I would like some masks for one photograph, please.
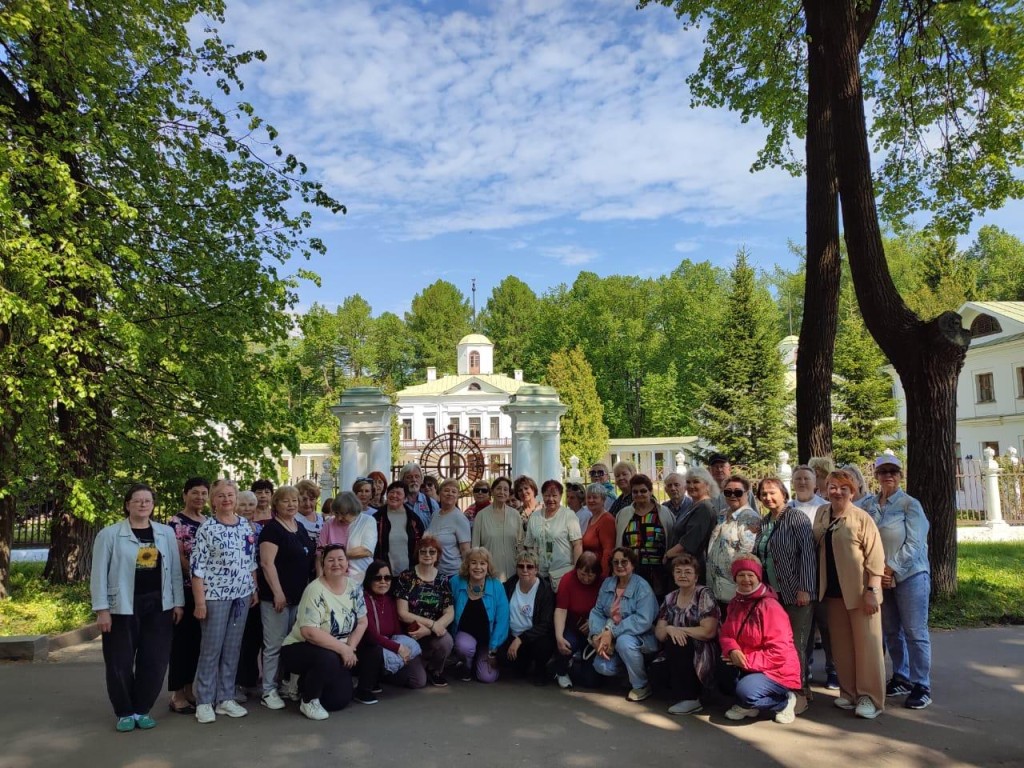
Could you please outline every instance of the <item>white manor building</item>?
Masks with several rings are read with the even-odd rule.
[[[438,376],[436,369],[428,366],[425,383],[407,387],[396,393],[402,462],[416,461],[429,442],[452,427],[454,431],[474,439],[482,451],[490,474],[496,474],[512,463],[512,419],[501,410],[525,384],[522,370],[515,370],[512,376],[494,372],[494,344],[485,336],[475,333],[462,337],[457,346],[457,374]]]

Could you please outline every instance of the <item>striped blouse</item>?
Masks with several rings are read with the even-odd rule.
[[[796,592],[801,591],[809,593],[813,601],[817,594],[817,555],[810,522],[804,513],[788,505],[769,532],[765,533],[767,526],[763,524],[755,542],[754,552],[760,552],[766,546],[772,562],[775,583],[768,584],[778,593],[781,604],[792,605],[796,603]],[[768,523],[770,514],[763,519]],[[767,534],[767,545],[763,541]]]

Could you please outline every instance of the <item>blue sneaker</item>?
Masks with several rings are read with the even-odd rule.
[[[825,687],[830,690],[839,690],[840,688],[838,677],[836,672],[828,672]]]
[[[136,726],[136,719],[130,715],[119,718],[116,724],[115,728],[117,732],[129,732],[134,730]]]
[[[143,714],[136,717],[136,724],[139,729],[148,730],[156,727],[157,723],[149,714]]]
[[[905,707],[912,709],[923,709],[929,706],[932,702],[930,694],[930,689],[920,684],[915,684],[913,688],[905,702]]]

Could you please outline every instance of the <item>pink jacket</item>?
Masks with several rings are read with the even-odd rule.
[[[757,590],[754,596],[744,596],[738,593],[729,605],[727,617],[720,630],[719,639],[723,656],[727,658],[731,650],[740,650],[746,658],[749,671],[763,673],[774,682],[795,691],[801,689],[801,671],[799,658],[794,644],[791,625],[788,616],[770,587],[763,585],[763,591]]]

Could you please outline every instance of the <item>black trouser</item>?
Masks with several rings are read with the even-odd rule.
[[[512,640],[511,638],[501,645],[497,654],[499,665],[513,668],[518,674],[524,677],[530,673],[532,667],[534,676],[538,678],[546,677],[546,667],[555,650],[554,636],[548,635],[530,640],[524,639],[520,646],[515,660],[508,659],[507,652]]]
[[[652,589],[659,604],[670,590],[670,586],[671,582],[669,581],[666,566],[662,564],[653,565],[641,565],[636,566],[636,573],[647,580]]]
[[[102,647],[105,664],[108,695],[118,718],[135,714],[148,714],[160,693],[170,653],[173,623],[172,610],[163,610],[161,592],[136,596],[133,615],[112,615],[111,631],[102,634]]]
[[[258,607],[249,610],[243,635],[238,667],[236,674],[236,685],[248,688],[254,688],[258,685],[260,673],[259,666],[260,655],[262,651],[263,639],[261,612]]]
[[[694,645],[692,639],[684,646],[680,646],[668,639],[663,646],[664,661],[652,665],[650,669],[652,682],[659,690],[669,689],[675,697],[686,700],[699,699],[703,689],[694,664]]]
[[[336,652],[305,642],[284,645],[280,654],[284,672],[299,675],[299,689],[301,698],[305,703],[317,698],[326,711],[340,711],[350,703],[353,695],[353,670],[347,669]],[[358,662],[354,671],[359,677],[361,689],[370,690],[378,686],[382,667],[382,652],[380,646],[373,645],[358,650]]]
[[[195,605],[191,587],[185,586],[185,596],[184,613],[180,622],[174,626],[170,652],[170,660],[168,672],[168,690],[174,692],[194,682],[199,657],[202,633],[200,624],[194,615]]]

